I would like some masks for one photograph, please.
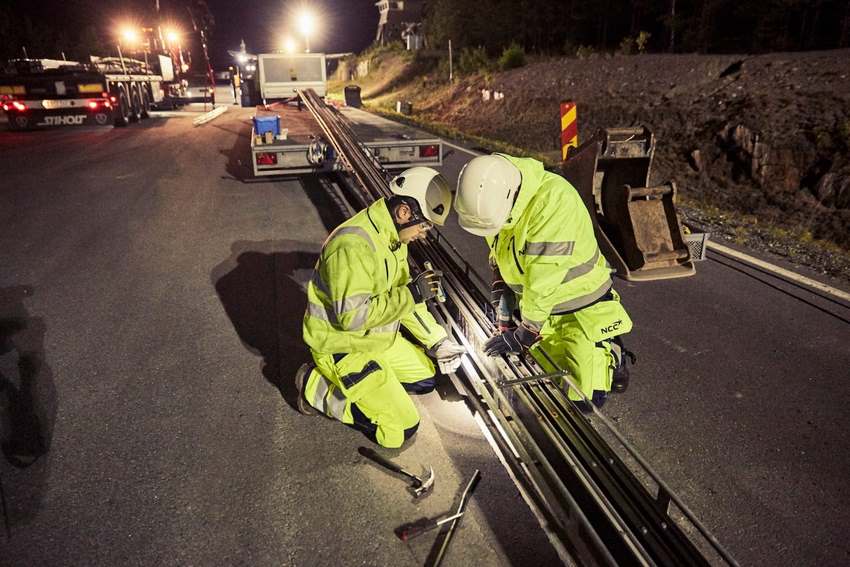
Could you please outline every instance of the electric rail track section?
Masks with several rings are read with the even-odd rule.
[[[546,376],[530,357],[506,356],[492,359],[482,354],[481,346],[496,330],[486,311],[490,304],[476,283],[487,284],[437,230],[431,230],[427,241],[411,244],[410,259],[420,270],[426,261],[442,272],[447,302],[430,307],[436,317],[459,343],[469,348],[459,371],[449,377],[466,399],[489,442],[515,482],[565,564],[600,565],[737,565],[736,561],[615,428],[608,419],[594,408],[594,418],[607,433],[603,436],[552,380],[561,375],[577,390],[566,372]],[[304,90],[299,93],[335,150],[349,178],[345,186],[355,208],[363,208],[375,200],[390,195],[388,174],[358,139],[347,121],[312,91]]]

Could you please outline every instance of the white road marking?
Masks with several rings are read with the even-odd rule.
[[[726,254],[744,262],[767,270],[777,275],[807,286],[846,301],[850,302],[850,293],[848,293],[823,283],[761,260],[719,244],[711,240],[707,242],[708,248]],[[443,144],[474,156],[479,156],[485,154],[470,150],[443,140]]]
[[[823,283],[761,260],[719,244],[710,240],[708,242],[708,248],[733,257],[742,261],[769,271],[777,275],[807,286],[846,301],[850,302],[850,293],[848,293]]]
[[[205,114],[198,117],[193,120],[193,124],[196,126],[204,124],[216,118],[222,114],[227,111],[228,107],[223,105],[216,108]]]
[[[202,111],[186,111],[176,110],[174,111],[151,111],[149,115],[153,118],[162,118],[199,116],[205,113]]]

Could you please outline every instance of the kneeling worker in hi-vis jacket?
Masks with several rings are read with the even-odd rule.
[[[624,349],[620,336],[631,331],[632,323],[613,287],[610,268],[598,246],[591,217],[578,192],[561,176],[545,171],[541,162],[531,159],[494,154],[475,158],[465,165],[459,176],[455,204],[460,226],[470,233],[485,237],[490,248],[490,258],[494,271],[491,300],[497,316],[500,333],[485,342],[484,351],[491,356],[529,351],[546,372],[568,371],[585,396],[598,406],[603,405],[609,391],[622,392],[626,390],[629,376],[625,361],[627,355],[634,363],[634,355]],[[513,314],[518,307],[521,321],[517,328],[513,323]],[[569,388],[569,398],[579,402],[582,397]],[[580,402],[581,409],[591,409]]]
[[[452,340],[428,311],[426,302],[434,299],[439,288],[441,274],[429,269],[411,277],[406,244],[425,237],[434,224],[443,225],[451,206],[451,192],[445,178],[433,169],[414,166],[391,181],[392,196],[378,200],[336,228],[325,242],[307,291],[308,304],[303,323],[303,338],[311,350],[314,363],[304,364],[296,373],[297,407],[304,414],[321,413],[361,430],[380,445],[393,448],[401,446],[418,428],[420,417],[408,393],[427,393],[435,388],[435,358],[444,372],[454,371],[460,364],[464,349]],[[421,345],[415,345],[401,334],[401,327]]]

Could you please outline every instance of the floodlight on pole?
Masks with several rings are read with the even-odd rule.
[[[297,17],[298,27],[305,40],[306,53],[310,51],[309,37],[314,33],[316,24],[315,17],[310,11],[304,10]]]
[[[179,45],[180,41],[181,35],[175,28],[170,28],[165,31],[165,38],[169,46],[174,46]]]
[[[140,40],[140,36],[139,31],[135,28],[127,26],[120,29],[120,38],[122,42],[126,45],[130,46],[138,44]]]
[[[288,36],[283,39],[283,47],[285,52],[289,54],[293,54],[297,51],[297,46],[295,41],[292,37]]]

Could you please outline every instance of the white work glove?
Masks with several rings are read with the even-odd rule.
[[[427,353],[437,360],[440,372],[443,374],[448,374],[457,370],[461,364],[462,356],[466,351],[465,347],[461,346],[451,338],[446,338],[434,346]]]

